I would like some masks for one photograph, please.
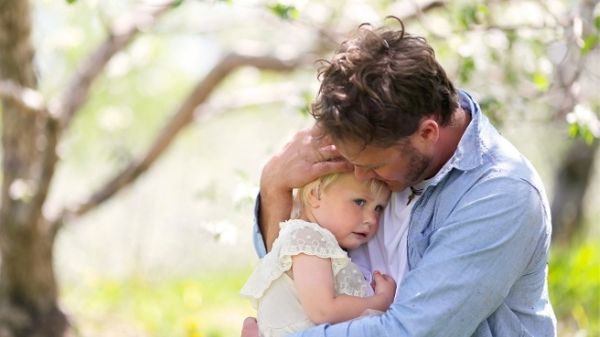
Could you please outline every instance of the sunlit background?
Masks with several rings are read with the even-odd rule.
[[[147,149],[188,93],[230,52],[277,57],[284,60],[304,57],[309,60],[290,72],[263,71],[253,67],[243,67],[229,75],[196,111],[194,121],[182,130],[164,154],[139,179],[93,211],[68,223],[57,239],[56,266],[61,286],[61,303],[80,336],[131,336],[210,337],[239,335],[241,321],[254,311],[237,293],[257,260],[251,241],[252,211],[262,165],[297,130],[312,123],[306,109],[318,87],[314,60],[331,54],[333,46],[362,21],[380,25],[387,14],[406,18],[408,30],[427,36],[452,79],[478,99],[503,133],[533,162],[545,182],[550,201],[556,195],[557,175],[576,136],[579,141],[597,150],[600,64],[598,55],[599,5],[595,5],[591,38],[576,27],[579,1],[356,1],[236,1],[186,0],[166,13],[154,24],[142,28],[142,33],[125,49],[115,55],[92,87],[92,94],[60,147],[61,160],[45,211],[50,213],[86,198],[116,172]],[[84,0],[68,1],[36,0],[34,4],[33,25],[40,90],[47,98],[62,90],[82,59],[104,40],[107,29],[135,11],[140,2]],[[560,321],[561,336],[600,336],[600,165],[596,159],[582,204],[584,211],[577,230],[567,242],[556,244],[550,266],[551,296]],[[570,62],[573,51],[568,39],[570,29],[580,36],[576,52],[586,57],[579,80],[562,89],[555,80],[561,63]],[[575,98],[569,109],[559,109],[567,96]]]

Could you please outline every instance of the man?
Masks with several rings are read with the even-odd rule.
[[[395,192],[384,214],[380,232],[363,250],[350,252],[352,259],[363,267],[366,276],[375,269],[390,274],[398,283],[395,301],[386,313],[333,325],[323,324],[292,336],[474,336],[479,337],[556,336],[556,322],[547,294],[547,263],[551,226],[548,205],[543,186],[535,170],[525,158],[494,129],[470,95],[455,88],[435,59],[434,52],[424,39],[406,33],[401,22],[401,30],[382,28],[373,30],[361,25],[355,37],[345,42],[320,72],[322,83],[312,112],[317,122],[313,129],[302,131],[265,165],[261,179],[261,192],[257,205],[259,223],[255,234],[257,249],[262,256],[277,236],[279,222],[289,217],[292,204],[291,191],[320,175],[335,171],[353,169],[358,178],[376,178],[384,182]],[[255,320],[246,319],[242,336],[256,336]]]

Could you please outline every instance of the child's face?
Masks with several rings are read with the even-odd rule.
[[[377,195],[370,190],[370,182],[357,180],[353,174],[344,174],[318,195],[311,194],[308,206],[313,219],[310,219],[333,233],[341,247],[348,249],[353,249],[367,242],[377,232],[380,216],[389,199],[390,191],[385,187]]]

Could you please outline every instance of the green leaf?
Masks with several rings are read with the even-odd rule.
[[[477,6],[477,10],[481,15],[486,16],[490,14],[490,12],[489,7],[485,4],[480,4],[478,5]]]
[[[268,7],[271,11],[273,13],[283,19],[288,20],[294,20],[298,18],[299,16],[299,11],[295,6],[291,5],[287,5],[279,3],[275,3],[275,4],[268,5]]]
[[[182,4],[184,0],[178,0],[174,1],[171,5],[172,9],[173,8],[179,7]]]
[[[595,138],[593,134],[590,130],[586,128],[583,133],[582,137],[586,144],[590,145],[594,142]]]
[[[491,96],[487,96],[482,98],[479,102],[481,109],[496,127],[500,127],[504,124],[505,116],[502,111],[503,107],[503,103],[495,97]]]
[[[584,40],[584,44],[581,48],[581,53],[584,55],[588,54],[589,52],[597,46],[600,41],[600,37],[596,34],[595,34],[587,36]]]
[[[594,23],[595,27],[599,32],[600,30],[600,15],[594,18]]]
[[[468,83],[475,69],[475,61],[473,57],[466,57],[462,59],[461,66],[459,70],[459,76],[463,84]]]
[[[576,123],[572,123],[574,124],[570,124],[568,132],[570,137],[572,138],[576,138],[579,135],[580,131],[580,126]]]
[[[461,8],[459,16],[459,20],[461,25],[464,29],[468,29],[471,25],[477,23],[477,7],[472,5],[468,5]]]
[[[532,76],[532,80],[537,89],[541,91],[545,91],[549,88],[550,84],[550,81],[546,75],[540,72],[534,72]]]
[[[482,23],[487,20],[490,16],[490,12],[489,7],[485,4],[480,4],[478,5],[477,6],[477,13],[476,19],[477,23]]]
[[[69,4],[73,4],[78,0],[64,0]]]

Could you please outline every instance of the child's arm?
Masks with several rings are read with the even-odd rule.
[[[292,256],[292,267],[294,283],[296,287],[299,299],[310,320],[315,324],[328,323],[336,323],[353,319],[360,316],[366,309],[373,309],[381,311],[386,311],[393,301],[396,285],[393,279],[378,273],[375,274],[375,295],[364,298],[346,295],[336,295],[331,260],[304,254]]]

